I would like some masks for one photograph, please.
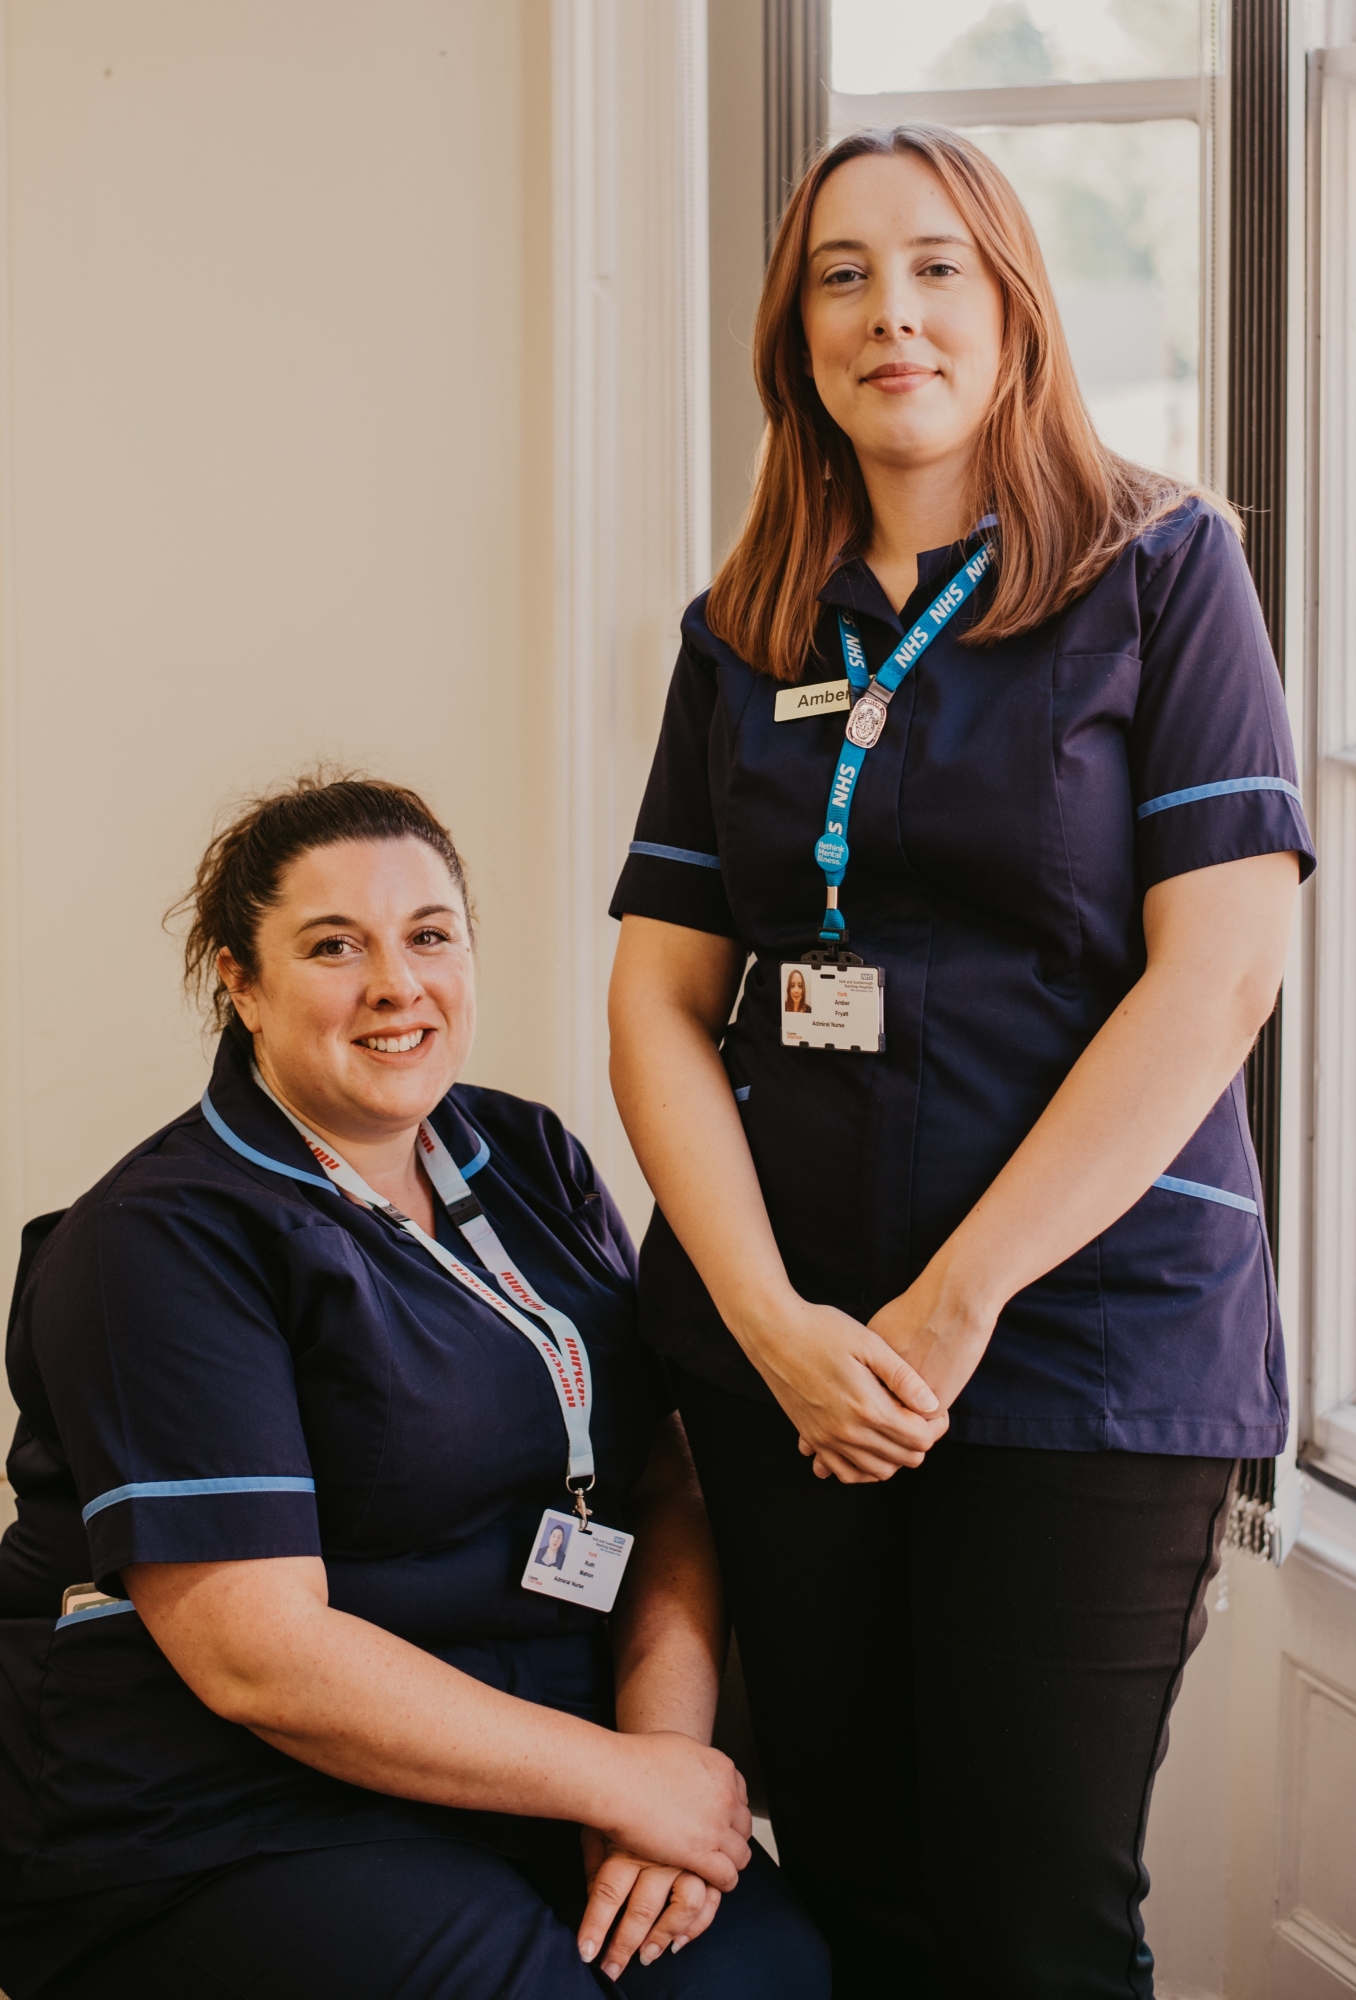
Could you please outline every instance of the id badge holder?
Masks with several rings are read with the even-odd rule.
[[[868,965],[851,952],[811,951],[800,961],[780,964],[782,1046],[877,1054],[884,1050],[883,969]]]
[[[634,1541],[634,1536],[567,1513],[547,1509],[543,1514],[521,1581],[523,1589],[605,1613],[612,1610]]]

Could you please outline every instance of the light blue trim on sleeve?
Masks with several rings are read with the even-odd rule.
[[[1169,1176],[1160,1176],[1152,1183],[1153,1187],[1207,1201],[1254,1215],[1258,1214],[1257,1204],[1252,1200],[1229,1191],[1208,1185]]]
[[[1301,792],[1291,782],[1275,776],[1257,776],[1220,781],[1178,790],[1147,801],[1136,809],[1136,817],[1141,820],[1171,808],[1198,801],[1238,793],[1275,791],[1283,793],[1302,804]]]
[[[211,1102],[209,1093],[205,1090],[199,1106],[209,1125],[217,1135],[237,1153],[256,1165],[309,1185],[337,1194],[339,1190],[326,1178],[278,1161],[255,1150],[238,1137],[226,1124]]]
[[[721,864],[719,856],[667,845],[641,841],[634,841],[629,844],[628,853],[635,855],[641,855],[676,861],[719,871]]]
[[[262,1475],[251,1476],[141,1482],[126,1484],[98,1496],[82,1510],[82,1521],[87,1523],[92,1517],[110,1506],[135,1498],[190,1497],[263,1492],[315,1493],[315,1480],[309,1477]]]
[[[468,1179],[481,1170],[488,1162],[491,1156],[491,1151],[487,1141],[482,1136],[479,1148],[471,1160],[459,1169],[464,1179]]]
[[[57,1618],[55,1630],[59,1631],[77,1623],[135,1612],[136,1606],[129,1600],[119,1600],[114,1602],[91,1605]]]
[[[735,1089],[734,1096],[737,1102],[742,1103],[747,1101],[751,1093],[752,1085],[746,1085]]]

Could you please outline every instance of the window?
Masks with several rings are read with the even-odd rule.
[[[1311,1375],[1305,1463],[1356,1489],[1356,1039],[1356,579],[1351,554],[1356,527],[1356,260],[1350,235],[1356,224],[1356,46],[1318,50],[1310,59],[1310,203],[1314,221],[1310,308],[1311,452],[1314,469],[1310,547],[1311,662],[1314,674],[1313,798],[1321,866],[1315,881],[1314,922],[1313,1262]]]
[[[861,126],[923,120],[965,129],[1004,169],[1026,205],[1041,238],[1077,371],[1094,421],[1108,445],[1130,457],[1192,480],[1214,474],[1223,413],[1215,408],[1216,282],[1213,249],[1217,178],[1216,107],[1219,85],[1213,0],[951,0],[833,0],[831,134]]]

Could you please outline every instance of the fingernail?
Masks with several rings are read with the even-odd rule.
[[[605,1963],[602,1969],[607,1977],[614,1980],[618,1978],[623,1968],[617,1961],[610,1961]]]
[[[690,1941],[687,1936],[678,1936],[673,1939],[670,1946],[671,1952],[675,1954],[682,1950]]]
[[[597,1954],[598,1946],[594,1941],[588,1940],[580,1943],[579,1949],[582,1960],[586,1963],[591,1963]]]
[[[639,1956],[640,1963],[647,1966],[651,1964],[661,1955],[662,1947],[657,1944],[647,1944],[640,1949]]]

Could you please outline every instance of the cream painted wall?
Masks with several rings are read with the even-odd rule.
[[[551,980],[552,674],[550,18],[540,0],[9,0],[3,8],[4,241],[0,243],[0,523],[3,978],[0,982],[0,1266],[9,1272],[22,1218],[68,1202],[132,1145],[201,1092],[209,1054],[178,989],[178,955],[159,918],[184,887],[224,800],[325,757],[420,786],[463,844],[482,918],[482,1025],[472,1075],[550,1098],[560,1081]]]
[[[764,270],[763,155],[763,0],[720,0],[710,10],[709,49],[710,189],[711,508],[713,557],[719,562],[733,542],[747,508],[753,465],[765,419],[753,379],[751,341]]]

